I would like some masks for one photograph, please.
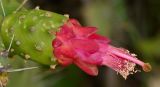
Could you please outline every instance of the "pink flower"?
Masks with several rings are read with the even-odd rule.
[[[135,72],[134,68],[136,64],[142,66],[143,70],[147,72],[151,70],[151,65],[150,67],[149,63],[145,63],[137,59],[134,54],[129,53],[128,51],[122,48],[118,48],[113,46],[109,44],[110,42],[111,41],[107,38],[100,35],[96,34],[97,29],[94,27],[82,27],[77,20],[73,19],[71,19],[63,25],[57,33],[56,31],[56,38],[54,39],[52,44],[53,46],[54,51],[53,52],[58,61],[61,65],[66,66],[71,64],[75,64],[85,72],[90,75],[96,76],[97,74],[98,76],[98,66],[107,66],[113,69],[119,73],[125,78],[127,78],[128,75],[134,72]]]

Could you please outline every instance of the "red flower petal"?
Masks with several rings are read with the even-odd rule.
[[[81,26],[79,22],[77,20],[73,19],[69,19],[69,22],[73,24],[75,26]]]
[[[98,53],[98,52],[91,54],[88,53],[78,49],[76,50],[75,50],[79,59],[87,63],[91,64],[100,65],[102,62],[101,54]]]
[[[71,42],[72,47],[75,49],[79,49],[92,54],[93,53],[97,51],[98,51],[99,47],[97,43],[95,41],[82,39],[72,39]]]
[[[64,58],[66,57],[62,56],[58,58],[58,62],[62,65],[65,66],[67,66],[73,63],[73,60],[69,58]]]
[[[107,43],[111,42],[109,41],[111,40],[103,36],[97,34],[93,34],[87,38],[91,39],[98,40],[98,41]]]
[[[56,48],[57,47],[61,46],[62,44],[62,42],[58,39],[56,39],[52,41],[52,46]]]
[[[73,29],[74,33],[78,36],[83,37],[87,37],[95,33],[96,33],[97,29],[94,27],[75,27],[75,29]]]
[[[61,41],[68,40],[75,37],[75,35],[72,29],[73,26],[68,26],[70,25],[67,24],[63,25],[60,29],[60,31],[56,33],[57,39],[58,37]]]
[[[96,76],[97,74],[98,76],[98,69],[96,65],[92,64],[85,63],[84,61],[79,60],[75,60],[74,63],[85,72],[90,75]]]
[[[75,54],[76,54],[70,47],[66,46],[62,46],[55,49],[55,51],[59,54],[65,56],[65,58],[71,58],[69,59],[74,58],[75,58]]]
[[[55,58],[56,56],[58,61],[61,65],[66,66],[72,64],[73,60],[74,59],[68,58],[67,58],[63,55],[61,53],[59,50],[60,49],[55,49],[54,52],[53,51]]]

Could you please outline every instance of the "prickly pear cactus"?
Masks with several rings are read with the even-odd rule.
[[[0,33],[0,34],[4,43],[5,47],[8,48],[12,38],[13,36],[13,43],[10,52],[11,56],[16,54],[22,56],[27,59],[31,59],[42,64],[43,64],[49,65],[57,63],[54,60],[52,52],[53,51],[52,46],[52,40],[55,38],[53,32],[57,31],[59,28],[61,26],[67,21],[68,17],[58,14],[51,12],[41,10],[37,10],[35,9],[33,10],[27,10],[14,13],[5,18],[4,23],[3,21]]]

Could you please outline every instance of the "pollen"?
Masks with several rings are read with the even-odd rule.
[[[127,60],[125,60],[125,65],[123,65],[123,66],[119,71],[120,75],[122,75],[124,79],[128,79],[127,78],[128,75],[136,73],[135,70],[135,68],[136,64]]]

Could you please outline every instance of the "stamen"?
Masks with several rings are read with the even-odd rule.
[[[124,67],[117,71],[123,76],[123,78],[127,79],[127,76],[131,74],[136,73],[135,70],[135,68],[136,64],[132,62],[126,60],[126,64],[123,66]]]
[[[134,56],[133,56],[129,53],[125,54],[124,52],[123,54],[123,51],[126,52],[124,51],[126,50],[122,50],[122,52],[120,51],[121,49],[119,51],[119,48],[117,48],[110,46],[112,50],[111,51],[112,53],[120,57],[128,60],[141,66],[142,66],[143,70],[146,72],[152,71],[150,70],[152,69],[150,64],[149,63],[145,63],[139,60]],[[114,49],[114,50],[113,51],[113,49]]]
[[[150,72],[152,69],[151,65],[148,63],[144,63],[143,67],[142,65],[144,71],[146,72]]]
[[[117,51],[112,51],[112,53],[120,57],[131,61],[141,66],[145,65],[143,64],[145,63],[137,59],[136,58],[125,54]]]

